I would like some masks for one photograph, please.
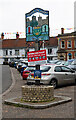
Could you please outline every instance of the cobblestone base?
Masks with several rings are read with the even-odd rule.
[[[53,99],[54,97],[54,90],[53,86],[38,86],[30,85],[32,86],[24,85],[26,86],[22,86],[22,100],[27,101],[39,101],[37,102],[42,101],[49,101]]]

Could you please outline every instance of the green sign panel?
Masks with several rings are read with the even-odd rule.
[[[40,36],[41,32],[41,27],[33,27],[33,35],[37,37]]]

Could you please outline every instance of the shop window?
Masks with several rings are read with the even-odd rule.
[[[65,41],[61,41],[61,48],[64,48],[65,46]]]
[[[70,48],[72,47],[71,40],[67,42],[67,47]]]

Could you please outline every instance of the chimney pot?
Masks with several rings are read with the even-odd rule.
[[[64,34],[64,28],[61,28],[61,34]]]
[[[1,36],[1,40],[4,39],[4,33],[2,33]]]
[[[17,31],[16,38],[17,39],[19,39],[19,35]]]

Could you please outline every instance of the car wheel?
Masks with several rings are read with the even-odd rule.
[[[51,83],[49,84],[55,88],[57,87],[57,80],[56,79],[52,79],[50,82]]]
[[[22,79],[25,80],[25,78]]]

